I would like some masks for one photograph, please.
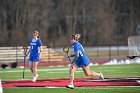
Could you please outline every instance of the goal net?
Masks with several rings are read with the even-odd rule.
[[[132,59],[136,57],[140,57],[140,36],[131,36],[128,38],[128,42],[129,56],[128,57]]]

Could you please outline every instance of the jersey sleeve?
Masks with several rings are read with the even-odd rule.
[[[78,44],[76,42],[74,45],[74,52],[77,52],[79,49]]]
[[[38,46],[42,46],[42,42],[39,38],[38,45]]]

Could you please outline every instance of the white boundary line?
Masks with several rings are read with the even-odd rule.
[[[2,85],[1,82],[1,78],[0,80],[0,93],[3,93]]]
[[[38,69],[38,71],[62,71],[66,70],[66,71],[70,69],[68,68],[63,68],[59,69]],[[13,72],[23,72],[23,70],[12,70],[14,71],[10,70],[8,71],[0,71],[0,73],[1,73],[10,72],[8,73]],[[25,70],[26,72],[30,72],[30,70]]]
[[[83,89],[115,89],[113,88],[117,89],[128,88],[139,88],[140,91],[140,86],[78,86],[80,87],[76,87],[74,88]],[[63,86],[44,86],[42,87],[20,87],[21,88],[67,88]],[[20,88],[18,87],[16,87],[16,88]]]
[[[57,69],[54,68],[52,69],[38,69],[39,72],[43,71],[49,71],[50,74],[51,73],[56,73],[54,71],[63,71],[62,74],[65,70],[66,71],[68,72],[69,68],[55,68]],[[5,71],[7,70],[3,71],[0,71],[0,73],[8,73],[19,72],[23,72],[23,70],[21,69],[17,70],[11,70]],[[75,72],[82,72],[82,68],[80,68]],[[24,70],[27,72],[30,72],[30,70],[28,69]],[[110,70],[104,70],[104,72],[110,72]],[[140,73],[138,72],[130,72],[133,73]],[[123,73],[121,72],[116,72],[119,73]],[[59,72],[57,72],[57,73],[58,73]],[[60,72],[60,73],[61,73],[62,72]],[[48,73],[48,72],[47,72],[47,73]]]

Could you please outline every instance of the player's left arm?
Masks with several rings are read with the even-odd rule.
[[[70,56],[73,57],[74,57],[72,61],[72,63],[76,62],[76,60],[77,60],[79,56],[79,52],[80,52],[78,44],[76,44],[78,43],[74,44],[74,52],[76,52],[72,55]]]
[[[42,51],[42,42],[43,41],[39,40],[39,48],[40,52],[39,50],[40,56],[41,59]]]
[[[73,56],[75,57],[73,59],[72,62],[73,63],[78,59],[79,55],[79,50],[77,50]]]

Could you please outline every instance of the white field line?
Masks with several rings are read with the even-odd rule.
[[[88,88],[89,89],[90,88],[94,89],[92,88],[97,89],[116,89],[120,90],[118,89],[131,88],[138,88],[138,90],[140,90],[140,86],[96,86],[92,87],[78,87],[81,88],[87,89]]]
[[[65,70],[69,70],[69,68],[59,68],[55,69],[51,68],[53,69],[40,69],[37,71],[56,71]],[[98,71],[99,70],[108,71],[110,70],[107,70],[108,68],[113,70],[114,68],[117,69],[122,68],[122,67],[120,67],[116,66],[118,67],[114,66],[109,67],[111,66],[107,67],[99,67]],[[19,70],[15,70],[11,71],[13,70],[9,71],[10,70],[6,71],[0,71],[0,73],[5,72],[22,72],[23,70],[21,69]],[[132,65],[132,67],[130,66],[124,66],[123,68],[125,69],[126,68],[134,68]],[[140,67],[138,64],[136,67],[135,65],[135,68],[138,67]],[[27,72],[31,70],[24,70],[27,71]],[[79,69],[81,69],[80,67]],[[51,66],[50,65],[50,67],[51,67]],[[53,66],[52,65],[52,67],[53,67]],[[91,67],[92,69],[92,66]]]
[[[113,65],[115,66],[111,65],[113,66],[102,67],[98,67],[102,69],[102,70],[105,69],[109,69],[107,68],[111,69],[111,68],[113,69],[116,68],[114,69],[125,68],[123,69],[128,68],[133,68],[135,67],[133,66],[129,65],[131,66],[127,66],[121,67],[117,66]],[[135,66],[136,69],[138,67],[139,69],[140,65],[136,65],[138,66]]]
[[[41,71],[50,71],[46,73],[55,73],[59,71],[66,71],[67,72],[69,70],[69,68],[58,68],[58,69],[38,69],[38,71],[42,72]],[[23,70],[21,69],[20,70],[13,70],[13,71],[12,70],[8,70],[8,71],[0,71],[0,73],[13,73],[13,72],[23,72]],[[30,72],[30,70],[25,70],[26,72]],[[76,71],[76,72],[81,72],[81,71]],[[81,68],[78,69],[81,70]],[[56,71],[56,72],[55,71]]]
[[[38,71],[60,71],[69,70],[69,68],[63,68],[59,69],[38,69]],[[12,71],[0,71],[0,73],[4,73],[17,72],[23,72],[23,70],[12,70],[14,71],[10,70]],[[30,70],[25,70],[26,72],[30,72]]]
[[[38,72],[46,71],[46,73],[67,73],[69,70],[69,68],[59,68],[55,69],[38,69]],[[12,70],[4,71],[0,71],[0,73],[10,73],[23,72],[23,70],[21,69],[19,70]],[[76,72],[83,72],[82,69],[83,68],[79,68]],[[112,70],[104,69],[103,72],[110,72]],[[130,72],[135,74],[136,73],[140,73],[140,72]],[[26,72],[30,72],[30,70],[25,70]],[[119,73],[124,73],[122,72],[116,72]],[[94,71],[93,69],[92,71]]]
[[[3,93],[3,89],[1,83],[1,78],[0,80],[0,93]]]
[[[82,86],[84,87],[79,86],[81,87],[76,87],[74,88],[83,89],[110,89],[108,90],[113,89],[118,89],[118,90],[126,88],[138,88],[137,90],[140,90],[140,86],[96,86],[92,87],[94,86],[89,87],[87,86],[88,87]],[[66,88],[64,87],[56,87],[58,86],[54,87],[55,86],[52,87],[48,86],[50,87],[47,86],[45,87],[40,87],[43,88]],[[131,90],[133,89],[129,89]],[[28,86],[28,88],[29,88],[29,87]]]
[[[87,87],[83,86],[84,87],[81,86],[79,87],[75,87],[77,90],[77,88],[80,89],[110,89],[108,90],[113,89],[118,89],[118,90],[126,88],[130,88],[129,90],[133,90],[131,88],[138,88],[134,90],[140,90],[140,86],[93,86],[95,87],[91,86],[85,86]],[[53,86],[52,87],[50,86],[46,86],[44,87],[23,87],[26,88],[67,88],[65,87],[61,87],[55,86],[57,87]],[[21,88],[22,88],[22,87],[21,86]]]

